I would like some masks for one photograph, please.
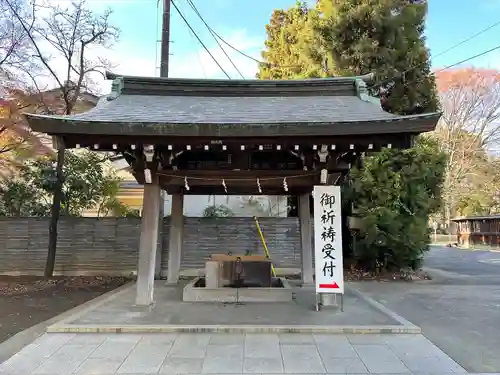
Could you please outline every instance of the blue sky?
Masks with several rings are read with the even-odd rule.
[[[125,74],[146,75],[159,74],[159,70],[154,68],[157,54],[159,60],[159,43],[161,24],[161,6],[157,9],[157,0],[90,0],[90,4],[97,9],[108,5],[114,10],[113,23],[121,28],[122,32],[121,38],[113,53],[112,60],[120,63],[114,70]],[[246,0],[193,0],[208,24],[233,45],[259,60],[265,37],[265,26],[275,8],[286,8],[294,4],[295,0],[254,0],[250,3]],[[500,20],[500,0],[476,0],[473,6],[471,0],[430,0],[426,32],[428,45],[433,55],[437,55],[455,44]],[[170,75],[180,77],[225,77],[207,54],[172,7],[171,36],[171,50]],[[500,25],[458,48],[432,60],[433,66],[437,68],[452,64],[500,44]],[[238,78],[238,75],[224,56],[202,23],[184,0],[175,0],[176,3],[208,48],[227,71],[232,78]],[[246,77],[252,77],[255,73],[255,62],[232,51],[228,51],[238,67]],[[467,63],[479,66],[500,68],[500,50]]]

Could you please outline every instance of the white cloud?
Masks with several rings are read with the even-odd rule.
[[[473,59],[468,60],[461,64],[452,67],[457,68],[472,67],[482,69],[493,69],[500,70],[500,50],[496,50],[484,55],[478,57]]]
[[[500,50],[497,50],[490,53],[480,57],[475,60],[472,61],[473,65],[490,69],[500,69]]]
[[[129,75],[142,75],[155,76],[155,65],[154,56],[151,58],[134,55],[131,49],[120,48],[123,47],[119,45],[114,49],[107,49],[101,46],[91,46],[85,53],[85,58],[92,61],[98,62],[100,57],[107,60],[111,63],[110,70],[120,72]],[[58,78],[59,82],[63,83],[67,78],[68,61],[52,47],[47,43],[43,43],[39,42],[38,44],[44,56],[50,56],[48,65]],[[58,86],[57,81],[47,68],[42,68],[42,74],[38,75],[36,80],[38,85],[41,90],[49,89]],[[109,92],[111,82],[106,81],[101,73],[92,73],[87,76],[94,83],[90,88],[100,93],[105,93]],[[77,77],[73,73],[69,79],[76,81]],[[126,48],[126,43],[122,46]],[[105,71],[101,69],[102,73]]]
[[[169,77],[186,78],[227,78],[207,52],[196,42],[197,49],[185,54],[174,55],[170,57],[169,72]],[[114,50],[97,50],[89,51],[92,56],[100,55],[111,61],[115,67],[111,70],[117,73],[126,75],[147,76],[154,76],[159,74],[156,68],[155,56],[137,56],[132,48],[127,48],[127,41],[118,44]],[[257,60],[260,60],[260,51],[264,41],[249,36],[244,30],[234,30],[225,40],[234,47]],[[254,78],[259,64],[253,60],[244,56],[225,45],[221,43],[226,51],[245,78],[249,79]],[[232,79],[242,78],[218,46],[213,43],[206,47]],[[101,79],[101,92],[109,92],[110,83]]]
[[[197,42],[198,49],[188,54],[176,56],[171,56],[170,65],[170,77],[198,78],[226,78],[226,77],[214,60],[210,55],[211,54],[232,79],[242,78],[220,48],[214,43],[207,47],[210,54]],[[263,45],[263,41],[259,39],[248,36],[244,30],[237,30],[232,32],[226,41],[240,51],[252,57],[257,60],[260,60],[260,52]],[[228,55],[245,78],[254,78],[258,68],[257,62],[237,52],[221,42],[221,44]]]
[[[490,11],[493,10],[498,11],[496,10],[500,9],[500,0],[482,0],[478,2],[480,3],[479,4],[482,8]]]
[[[98,62],[101,58],[107,60],[111,63],[110,69],[113,71],[117,70],[129,75],[144,75],[155,76],[155,58],[153,49],[151,56],[143,56],[134,52],[137,50],[135,46],[125,40],[121,40],[111,48],[106,48],[102,46],[89,46],[85,53],[85,58],[92,61]],[[39,38],[37,43],[50,68],[58,78],[56,80],[53,75],[48,69],[38,62],[34,62],[42,67],[41,72],[37,74],[36,80],[38,85],[41,90],[52,88],[57,86],[57,81],[63,82],[67,79],[68,62],[62,54],[49,43]],[[108,7],[116,4],[118,0],[88,0],[87,7],[98,14],[102,13]],[[109,92],[111,83],[104,80],[103,74],[93,73],[90,76],[91,80],[97,84],[92,87],[102,93]],[[71,0],[41,0],[45,5],[52,6],[71,7]],[[41,19],[48,16],[50,11],[48,7],[42,7],[37,10],[37,18]],[[73,73],[69,79],[74,80],[77,78]],[[144,0],[126,0],[129,2],[138,2]],[[154,46],[154,39],[150,42]],[[27,82],[31,79],[27,78]]]
[[[215,42],[206,38],[202,38],[210,54],[204,49],[194,36],[192,34],[187,42],[191,47],[190,52],[179,53],[173,48],[174,55],[170,56],[169,77],[196,78],[227,78],[220,68],[210,55],[212,55],[232,79],[241,79],[240,75]],[[142,54],[138,54],[136,46],[125,39],[121,39],[112,49],[106,49],[99,46],[93,47],[86,51],[86,58],[93,60],[103,58],[110,61],[112,65],[111,71],[125,75],[148,76],[155,76],[159,74],[159,43],[156,62],[154,48]],[[261,60],[260,53],[265,42],[261,39],[250,35],[244,30],[232,30],[228,32],[221,33],[229,44],[257,60]],[[236,66],[245,78],[254,78],[258,68],[257,62],[237,52],[221,42],[221,44]],[[47,43],[41,44],[44,55],[51,56],[50,65],[56,73],[61,83],[66,79],[67,61]],[[117,0],[88,0],[87,6],[98,13],[110,6],[116,5]],[[96,82],[100,93],[109,92],[111,82],[107,81],[99,74],[92,74],[92,80]],[[48,73],[38,79],[43,87],[56,87],[56,81]],[[70,5],[70,0],[43,0],[52,5],[59,5],[64,7]],[[232,0],[218,0],[217,5],[222,7]],[[148,40],[147,44],[154,45],[155,40]],[[142,0],[126,0],[134,3]],[[41,16],[45,15],[42,10]]]
[[[125,75],[146,76],[157,76],[159,71],[156,67],[160,63],[155,61],[154,49],[150,55],[141,56],[136,53],[133,45],[123,40],[115,45],[113,49],[106,49],[100,46],[89,49],[86,53],[86,58],[96,60],[100,57],[109,60],[112,64],[111,71]],[[170,56],[169,77],[190,78],[227,78],[207,52],[193,37],[193,45],[192,52]],[[264,41],[250,36],[243,30],[236,30],[228,34],[226,41],[240,51],[260,61],[260,52]],[[222,45],[240,72],[248,79],[254,78],[258,68],[257,62],[237,52],[221,42]],[[241,79],[239,74],[215,42],[206,46],[212,55],[232,79]],[[47,44],[43,44],[44,52],[53,56],[50,65],[57,74],[61,82],[65,80],[67,65],[65,59],[61,57]],[[109,92],[111,83],[98,74],[93,74],[92,79],[98,83],[98,88],[101,93]],[[55,80],[48,76],[44,76],[41,81],[46,86],[55,86]]]

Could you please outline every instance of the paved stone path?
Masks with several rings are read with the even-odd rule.
[[[396,313],[420,327],[425,336],[449,355],[469,372],[483,373],[500,372],[500,264],[494,260],[500,258],[499,252],[474,251],[442,247],[432,247],[425,259],[424,266],[430,268],[431,281],[408,283],[395,283],[365,282],[355,283],[355,287]]]
[[[45,334],[0,365],[0,374],[4,375],[109,374],[278,374],[286,373],[303,374],[412,374],[436,374],[465,373],[466,371],[422,335],[392,335],[262,334],[151,334]]]

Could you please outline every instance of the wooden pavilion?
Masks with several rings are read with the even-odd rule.
[[[452,219],[456,226],[457,244],[467,248],[473,248],[477,246],[494,247],[500,247],[500,215],[486,215],[484,216],[463,216]]]
[[[383,111],[379,100],[368,95],[366,84],[372,76],[300,80],[209,80],[124,76],[108,73],[107,78],[113,80],[111,93],[100,100],[96,107],[82,114],[63,116],[26,114],[31,130],[49,134],[68,148],[85,148],[122,154],[129,164],[138,182],[145,185],[137,285],[137,305],[147,305],[153,302],[153,283],[162,189],[173,195],[168,267],[168,282],[178,282],[183,239],[183,194],[256,194],[298,196],[302,254],[302,278],[304,283],[313,283],[312,247],[312,226],[309,197],[315,184],[338,184],[341,176],[365,152],[374,152],[383,148],[410,148],[415,136],[434,129],[441,114],[435,113],[407,116],[399,116]]]

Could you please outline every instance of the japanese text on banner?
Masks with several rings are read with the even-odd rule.
[[[343,293],[343,271],[342,248],[341,229],[340,188],[337,186],[317,186],[315,189],[315,236],[316,288],[318,292],[325,293]]]

